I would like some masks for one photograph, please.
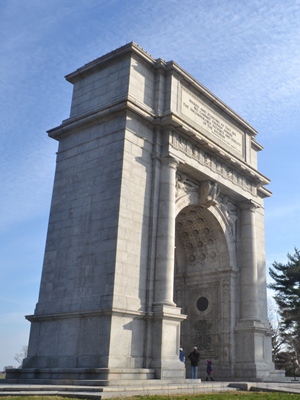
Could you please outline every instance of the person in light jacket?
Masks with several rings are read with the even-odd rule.
[[[180,347],[179,354],[179,358],[181,362],[185,362],[185,354],[182,347]]]

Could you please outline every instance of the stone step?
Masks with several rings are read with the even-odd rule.
[[[5,379],[2,383],[13,385],[35,385],[39,386],[44,385],[55,385],[56,387],[64,385],[64,387],[71,386],[69,387],[75,386],[82,387],[80,386],[103,387],[109,386],[120,387],[125,387],[138,386],[140,387],[174,385],[193,385],[201,383],[201,379],[192,380],[190,379],[185,379],[181,381],[177,381],[173,379],[164,379],[163,381],[158,379],[140,379],[136,378],[135,380],[131,379],[111,379],[107,380],[99,379],[79,379],[49,379],[45,378],[31,379],[24,379],[20,378],[18,379]],[[0,386],[1,388],[1,381]]]
[[[19,396],[40,395],[86,398],[97,400],[118,397],[127,397],[141,395],[148,395],[163,394],[167,395],[174,394],[193,394],[207,392],[211,392],[234,391],[238,389],[229,387],[229,382],[199,382],[197,381],[180,384],[162,382],[156,379],[156,384],[153,383],[148,385],[143,381],[140,385],[138,381],[135,385],[131,384],[123,386],[106,386],[102,387],[96,386],[58,385],[28,385],[16,385],[0,384],[0,396]]]
[[[142,368],[136,369],[125,369],[115,368],[111,369],[107,368],[58,368],[54,369],[48,368],[39,368],[35,369],[27,368],[22,369],[6,369],[6,377],[5,381],[9,383],[19,383],[62,384],[75,384],[70,382],[77,382],[80,386],[82,381],[98,381],[97,385],[105,384],[106,381],[128,381],[153,380],[155,376],[155,370],[153,369]]]
[[[74,398],[74,397],[78,398],[87,399],[100,400],[103,398],[101,392],[94,393],[92,392],[79,392],[57,391],[46,391],[48,390],[40,391],[35,391],[27,390],[25,391],[14,391],[7,393],[0,391],[0,397],[3,396],[36,396],[57,396]]]
[[[5,392],[9,393],[15,391],[19,391],[21,392],[29,390],[33,392],[54,391],[52,392],[58,391],[62,392],[65,391],[74,392],[83,390],[87,392],[98,392],[103,390],[103,387],[99,386],[87,386],[67,384],[56,385],[48,384],[41,384],[39,380],[38,382],[33,382],[25,384],[0,384],[0,393]]]

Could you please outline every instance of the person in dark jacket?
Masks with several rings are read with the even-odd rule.
[[[214,380],[211,375],[213,372],[212,368],[212,364],[210,360],[207,360],[207,364],[206,371],[207,375],[206,377],[206,381],[208,381],[209,377],[211,381],[215,381]]]
[[[188,357],[191,363],[191,379],[197,379],[198,375],[198,366],[200,359],[200,354],[197,349],[197,347],[194,347],[193,351],[190,353]]]

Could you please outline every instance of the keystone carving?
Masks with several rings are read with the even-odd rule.
[[[220,193],[220,188],[219,188],[217,183],[212,181],[206,180],[208,181],[205,181],[201,182],[200,191],[200,205],[209,208],[210,206],[214,206],[219,203],[218,202],[218,197]]]

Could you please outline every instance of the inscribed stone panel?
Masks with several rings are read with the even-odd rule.
[[[243,156],[243,132],[236,127],[218,113],[211,107],[206,104],[200,97],[195,95],[182,86],[181,89],[181,98],[180,107],[181,113],[191,121],[201,128],[201,132],[203,132],[207,135],[215,140],[219,141],[224,145],[237,153],[240,157]]]

